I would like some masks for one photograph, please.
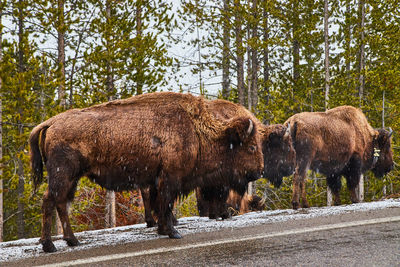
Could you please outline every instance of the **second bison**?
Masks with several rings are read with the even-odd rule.
[[[284,123],[293,126],[292,137],[296,152],[296,168],[293,180],[293,189],[292,204],[294,209],[300,208],[300,194],[302,201],[302,207],[309,207],[306,197],[305,182],[306,171],[310,169],[321,173],[327,176],[327,183],[333,194],[335,206],[341,204],[339,193],[341,186],[341,176],[346,177],[348,189],[350,190],[352,202],[359,202],[356,192],[356,187],[359,183],[361,174],[370,169],[377,177],[381,177],[393,168],[393,153],[391,147],[391,138],[392,132],[384,129],[375,130],[371,127],[362,111],[351,106],[342,106],[323,112],[302,112],[291,117]]]

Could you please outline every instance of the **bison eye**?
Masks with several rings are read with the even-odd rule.
[[[257,150],[256,146],[249,146],[249,151],[251,152],[255,152]]]

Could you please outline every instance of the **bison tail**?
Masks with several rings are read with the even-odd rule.
[[[31,166],[33,173],[34,192],[36,192],[43,180],[43,163],[44,157],[41,151],[43,151],[40,146],[42,146],[44,142],[46,131],[49,125],[44,125],[40,124],[33,129],[29,137],[30,155]]]

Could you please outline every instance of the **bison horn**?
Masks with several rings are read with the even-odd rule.
[[[390,126],[389,128],[389,138],[392,136],[393,132],[392,128]]]
[[[251,119],[249,119],[249,127],[247,131],[247,135],[249,136],[252,132],[254,127],[253,123]]]
[[[287,128],[284,135],[284,138],[287,138],[289,136],[290,132],[290,123],[288,123]]]

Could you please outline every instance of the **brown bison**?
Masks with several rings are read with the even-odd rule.
[[[43,220],[41,242],[44,251],[51,252],[56,250],[51,240],[52,211],[56,208],[63,227],[63,237],[69,246],[74,246],[79,244],[71,229],[67,209],[67,203],[73,200],[75,190],[80,177],[86,176],[106,189],[118,191],[140,188],[156,187],[159,219],[158,224],[158,233],[173,238],[182,238],[173,226],[172,208],[175,200],[179,195],[186,195],[197,187],[214,186],[228,186],[240,191],[248,182],[258,178],[263,168],[263,160],[260,142],[257,134],[258,126],[249,116],[237,117],[229,121],[219,120],[209,113],[204,99],[185,94],[167,92],[141,95],[122,100],[117,100],[87,108],[70,110],[53,117],[35,127],[31,133],[29,140],[31,151],[31,163],[33,170],[33,180],[36,187],[40,184],[43,178],[43,161],[46,166],[48,174],[48,188],[44,195],[42,204]]]
[[[293,173],[295,165],[295,154],[290,133],[290,126],[279,125],[263,125],[252,113],[242,106],[225,100],[217,99],[219,100],[207,101],[207,106],[210,111],[217,119],[226,120],[226,121],[238,116],[249,116],[255,121],[258,126],[258,131],[261,141],[264,160],[264,168],[263,177],[267,178],[276,187],[280,186],[283,176],[288,176]],[[227,187],[202,187],[197,192],[197,201],[200,216],[207,216],[210,218],[215,218],[220,217],[224,219],[230,216],[228,212],[228,203],[226,202],[230,194],[238,193],[237,197],[244,196],[246,190],[234,192]]]
[[[263,176],[277,187],[279,187],[283,176],[288,176],[293,173],[295,165],[295,154],[290,133],[290,128],[283,125],[263,125],[252,113],[242,106],[225,100],[217,99],[219,100],[206,100],[207,109],[219,120],[228,121],[236,117],[248,116],[257,124],[259,137],[262,145],[262,149],[264,160],[264,167]],[[200,216],[207,216],[212,219],[220,217],[224,219],[230,217],[228,210],[229,203],[228,198],[230,194],[237,194],[236,198],[240,196],[244,196],[247,188],[243,187],[233,192],[230,187],[225,185],[218,187],[213,185],[211,186],[206,186],[196,189],[196,193],[198,208]],[[153,227],[156,223],[152,215],[152,210],[157,218],[156,190],[154,186],[141,191],[145,208],[145,219],[148,227]],[[250,201],[249,204],[253,205],[258,201]],[[262,204],[257,204],[260,208],[263,203],[259,202]]]
[[[327,183],[333,194],[335,206],[341,204],[339,193],[341,186],[341,175],[346,178],[352,202],[360,202],[355,192],[361,175],[370,169],[377,177],[381,177],[393,168],[393,153],[391,149],[391,137],[392,133],[382,129],[375,130],[371,127],[362,111],[351,106],[342,106],[323,112],[306,112],[297,114],[289,118],[285,123],[293,126],[292,137],[296,153],[296,168],[293,180],[293,186],[292,205],[295,210],[300,206],[299,199],[301,193],[302,207],[310,207],[306,200],[305,181],[306,173],[308,169],[314,170],[327,176]]]

